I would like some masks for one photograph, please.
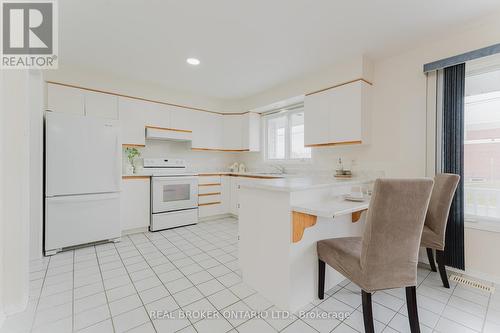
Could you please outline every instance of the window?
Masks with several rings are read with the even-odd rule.
[[[311,149],[304,146],[304,113],[303,106],[290,111],[276,113],[266,117],[266,160],[288,160],[311,159]]]
[[[468,220],[474,220],[478,218],[482,220],[500,221],[500,69],[466,76],[465,120],[464,165],[465,213]]]

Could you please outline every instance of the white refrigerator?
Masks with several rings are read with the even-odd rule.
[[[121,149],[120,127],[118,121],[54,112],[46,112],[45,119],[45,206],[44,245],[45,255],[52,255],[65,248],[100,241],[117,240],[121,237],[120,218]]]

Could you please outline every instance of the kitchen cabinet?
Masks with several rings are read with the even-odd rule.
[[[188,130],[192,131],[193,129],[196,116],[199,112],[194,110],[177,107],[172,107],[170,112],[171,116],[171,124],[172,128],[177,129],[184,130]]]
[[[248,113],[236,115],[223,115],[223,149],[226,150],[255,151],[260,151],[260,115],[249,111]]]
[[[260,139],[261,135],[260,131],[261,117],[259,113],[249,112],[241,116],[243,121],[242,130],[242,149],[244,149],[252,152],[256,152],[260,151]]]
[[[346,144],[355,144],[368,143],[369,139],[369,122],[370,112],[369,112],[371,89],[371,85],[362,80],[352,82],[319,92],[306,95],[304,104],[305,106],[305,133],[304,137],[306,146],[322,146]]]
[[[225,214],[229,213],[230,197],[230,176],[222,175],[199,175],[199,217],[203,218]]]
[[[122,179],[120,199],[121,224],[122,232],[133,229],[149,227],[150,219],[150,177],[130,177],[132,178]]]
[[[208,112],[195,112],[193,115],[193,137],[192,146],[194,149],[198,149],[221,150],[223,145],[223,120],[221,115]]]
[[[146,115],[148,111],[145,102],[131,98],[119,97],[118,103],[119,115],[119,119],[121,124],[122,136],[122,142],[126,145],[145,145],[145,127]]]
[[[83,116],[85,115],[84,100],[84,90],[76,88],[64,86],[56,84],[50,84],[50,82],[47,86],[47,110],[55,112],[62,112],[74,114]]]
[[[223,115],[223,142],[224,144],[222,148],[228,150],[239,150],[243,149],[243,117],[240,115]]]
[[[239,189],[239,182],[238,177],[230,177],[230,199],[229,212],[234,215],[238,217],[239,205],[239,201],[238,197]]]
[[[145,122],[147,126],[151,126],[163,128],[171,128],[171,113],[168,105],[159,104],[159,103],[148,102],[144,101],[145,105],[144,104],[145,116]]]
[[[109,119],[118,119],[118,97],[114,95],[90,91],[85,91],[84,95],[85,111],[85,116],[97,117]]]

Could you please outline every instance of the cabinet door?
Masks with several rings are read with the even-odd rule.
[[[123,144],[132,144],[145,145],[145,126],[146,114],[144,106],[144,102],[135,99],[120,97],[118,102],[119,114],[119,118],[121,123],[122,135],[122,140]]]
[[[193,131],[194,124],[196,120],[196,115],[202,112],[200,112],[188,109],[181,108],[177,107],[172,107],[170,112],[171,116],[171,127],[175,129],[185,130],[189,130]]]
[[[239,206],[238,191],[239,193],[239,185],[238,178],[236,177],[230,177],[230,213],[234,215],[238,216]]]
[[[249,151],[256,152],[260,151],[260,136],[261,138],[260,128],[261,116],[256,113],[250,112],[242,116],[243,121],[242,132],[243,133],[242,138],[242,149],[248,149]]]
[[[222,115],[223,123],[223,149],[234,150],[239,150],[243,149],[243,137],[247,131],[244,130],[245,126],[243,126],[243,117],[240,115]]]
[[[89,91],[85,91],[85,112],[86,116],[97,117],[109,119],[118,119],[118,97],[114,95],[107,94]]]
[[[69,87],[53,84],[48,84],[47,89],[47,110],[58,112],[62,112],[80,115],[85,115],[84,102],[84,90],[75,88]]]
[[[193,127],[193,139],[192,146],[193,148],[214,149],[222,149],[222,119],[220,115],[206,112],[195,112],[193,115],[194,120]]]
[[[336,143],[349,142],[357,142],[362,140],[362,88],[363,82],[360,81],[341,86],[330,90],[328,95],[330,101],[329,105],[330,113],[330,142]]]
[[[121,224],[122,231],[131,229],[148,227],[150,222],[150,180],[141,178],[132,178],[128,179],[123,179],[120,196]]]
[[[222,200],[221,209],[221,214],[226,214],[230,212],[230,202],[231,204],[230,195],[230,188],[231,184],[230,182],[233,177],[227,176],[221,176],[221,202]]]
[[[333,89],[307,96],[305,97],[304,106],[305,113],[304,136],[304,142],[306,146],[309,145],[329,143],[330,141],[330,114],[331,99],[329,94]]]
[[[156,103],[150,102],[145,102],[144,110],[145,108],[146,126],[152,126],[164,128],[171,128],[171,114],[168,106]]]

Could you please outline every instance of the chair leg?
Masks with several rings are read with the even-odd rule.
[[[318,298],[320,299],[324,299],[325,279],[325,262],[319,259],[318,260]]]
[[[446,288],[450,288],[450,287],[446,270],[445,265],[444,252],[439,250],[436,250],[436,257],[439,270],[443,285]]]
[[[362,289],[362,299],[363,317],[364,321],[365,333],[374,333],[374,326],[373,317],[372,306],[371,293],[366,292]]]
[[[434,272],[438,272],[437,271],[436,267],[433,253],[433,249],[429,248],[426,248],[428,260],[432,271]]]
[[[413,287],[406,287],[406,299],[407,307],[409,318],[410,329],[411,333],[420,333],[420,332],[417,303],[416,290],[416,286],[411,286]]]

